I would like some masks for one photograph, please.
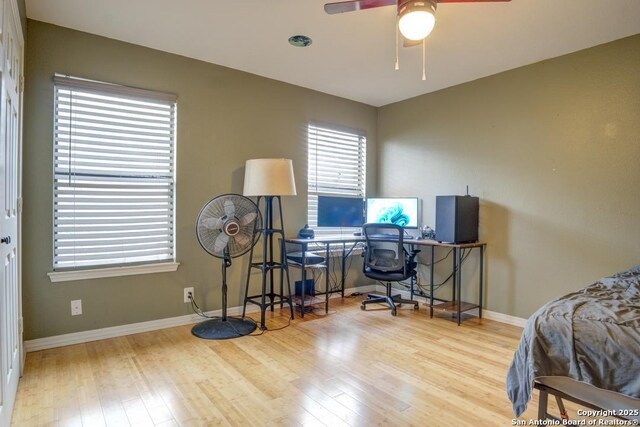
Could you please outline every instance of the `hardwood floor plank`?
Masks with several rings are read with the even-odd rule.
[[[359,310],[360,298],[332,299],[329,316],[320,310],[288,323],[288,311],[267,313],[268,328],[285,328],[231,340],[203,340],[192,336],[189,325],[31,353],[27,354],[25,374],[20,382],[13,420],[14,426],[71,425],[239,426],[319,426],[454,425],[459,426],[510,425],[513,415],[505,390],[506,371],[521,334],[521,329],[487,320],[471,318],[459,326],[448,318],[429,318],[425,308],[418,311],[403,306],[395,318],[385,309]],[[523,419],[535,417],[535,398]]]

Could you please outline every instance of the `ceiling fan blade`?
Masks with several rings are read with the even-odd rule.
[[[214,252],[217,253],[222,253],[225,247],[227,246],[230,236],[223,232],[219,234],[214,243]]]
[[[327,14],[335,14],[354,11],[393,5],[397,4],[397,0],[353,0],[351,1],[345,1],[325,4],[324,9]]]
[[[250,242],[250,240],[246,235],[242,234],[238,234],[234,236],[236,243],[243,247],[246,247]]]
[[[224,203],[224,208],[225,214],[227,218],[231,218],[235,216],[235,207],[234,203],[230,200],[225,200]]]
[[[219,230],[222,226],[224,222],[221,218],[207,218],[202,220],[202,225],[207,228],[210,229]]]
[[[412,47],[421,45],[423,43],[423,39],[417,40],[413,40],[405,38],[404,37],[403,46],[404,47]]]
[[[437,3],[466,3],[485,2],[509,2],[512,0],[437,0]]]
[[[257,218],[257,214],[254,212],[250,212],[242,217],[240,220],[240,224],[241,226],[245,226],[251,223]]]

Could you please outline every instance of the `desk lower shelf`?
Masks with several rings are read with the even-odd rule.
[[[311,306],[319,304],[323,304],[327,305],[327,299],[324,294],[316,294],[315,296],[309,295],[305,295],[304,300],[304,306],[305,312],[312,311]],[[302,309],[302,298],[296,295],[291,297],[297,311]]]
[[[432,306],[434,313],[446,313],[457,314],[458,310],[458,301],[450,301]],[[465,312],[479,307],[479,305],[462,301],[460,304],[460,312]]]
[[[324,303],[325,301],[325,297],[324,293],[318,293],[314,295],[305,295],[304,300],[304,305],[311,304]],[[297,304],[301,303],[302,298],[298,295],[292,295],[292,300]]]

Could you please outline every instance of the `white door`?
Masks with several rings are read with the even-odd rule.
[[[1,0],[2,8],[0,53],[2,57],[1,65],[0,128],[0,174],[2,181],[0,185],[0,369],[0,426],[9,425],[16,394],[20,372],[22,343],[21,326],[21,294],[19,261],[20,253],[19,219],[20,215],[18,203],[19,197],[21,118],[21,95],[23,40],[17,8],[16,0]]]

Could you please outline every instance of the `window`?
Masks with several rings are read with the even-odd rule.
[[[308,130],[308,223],[311,228],[315,228],[318,235],[328,235],[351,231],[353,229],[327,228],[317,229],[317,217],[318,195],[358,197],[364,198],[366,193],[366,137],[363,132],[309,125]]]
[[[55,88],[53,209],[54,215],[54,270],[79,269],[174,261],[174,225],[176,96],[112,84],[56,75],[53,80]]]

